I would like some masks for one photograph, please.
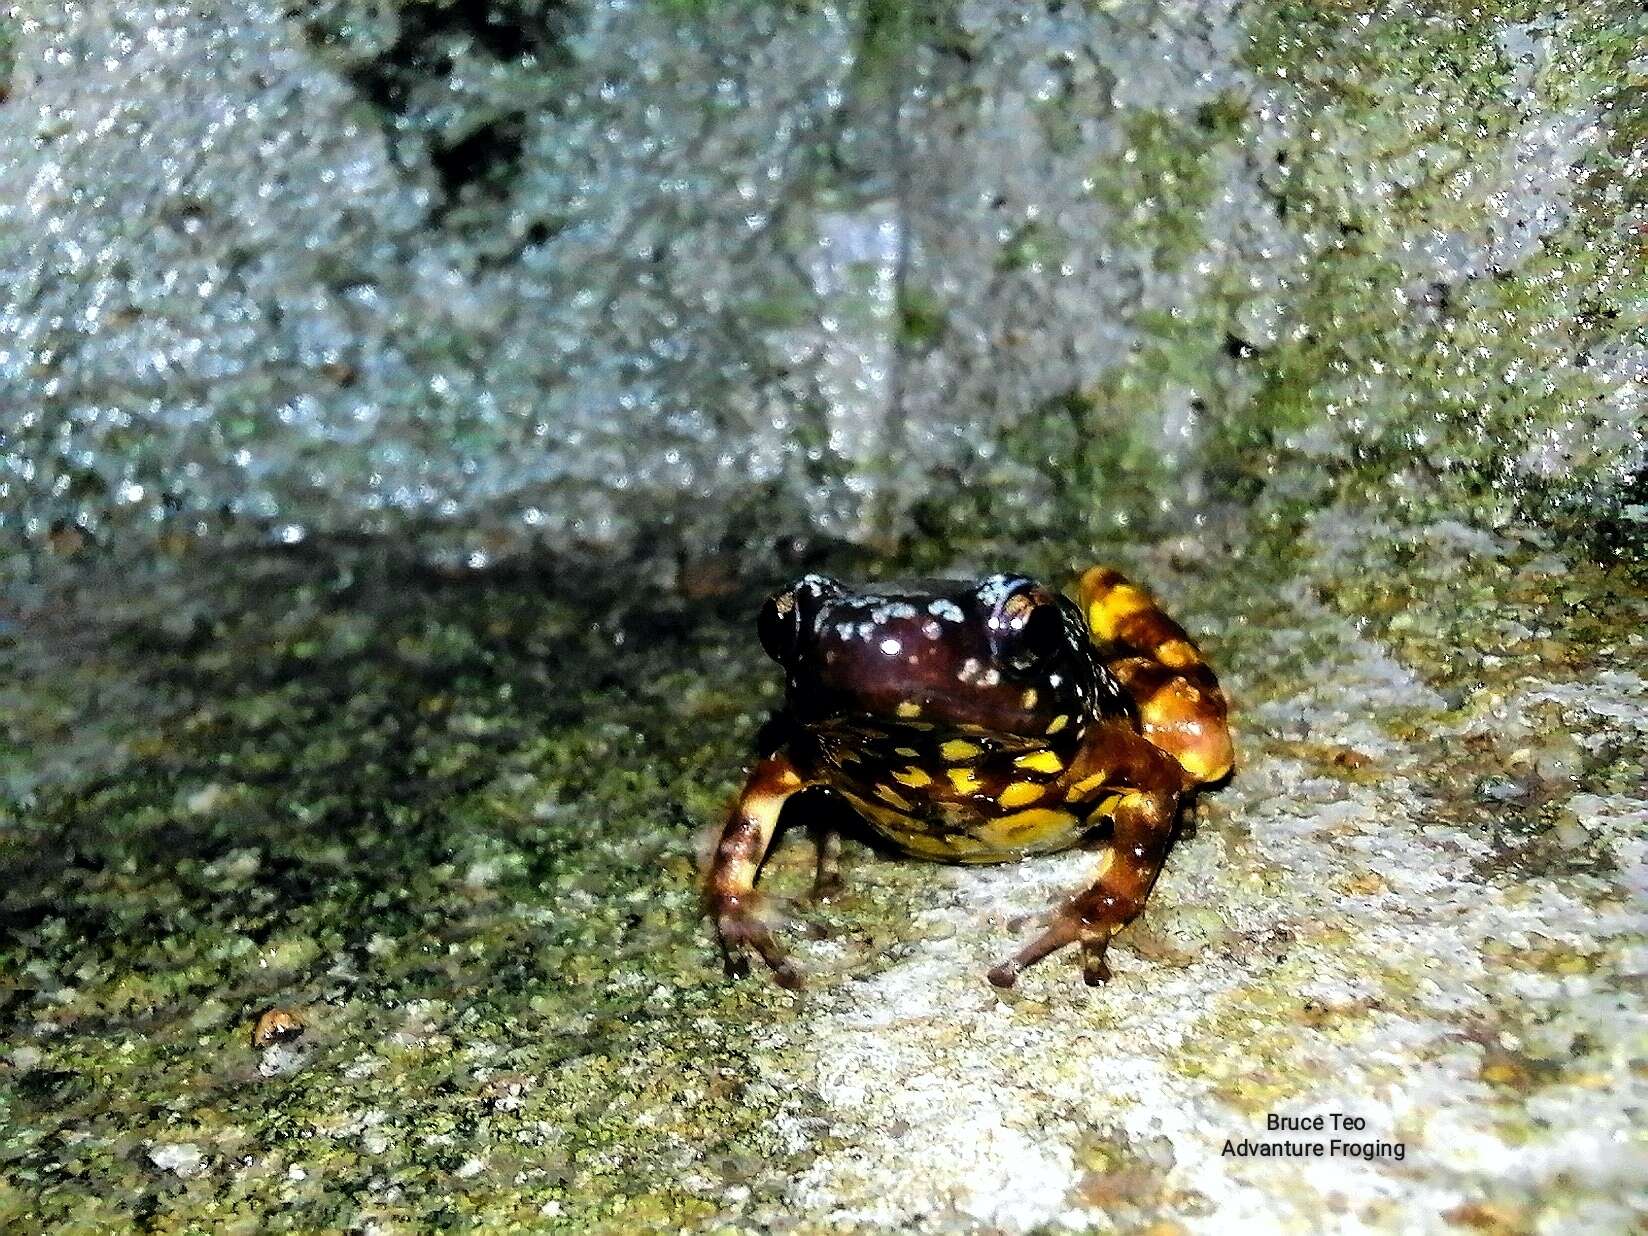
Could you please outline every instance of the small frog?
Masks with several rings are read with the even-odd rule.
[[[760,913],[754,883],[786,802],[805,789],[836,795],[892,845],[913,856],[951,863],[998,863],[1070,847],[1109,822],[1110,832],[1093,884],[1057,910],[1045,932],[987,974],[993,984],[1010,987],[1023,969],[1068,944],[1080,944],[1085,980],[1095,985],[1109,978],[1105,955],[1111,936],[1140,913],[1163,863],[1183,796],[1230,773],[1234,758],[1223,692],[1198,647],[1146,592],[1108,568],[1094,567],[1081,577],[1076,602],[1022,575],[996,574],[977,582],[915,581],[852,589],[825,575],[808,574],[767,600],[758,619],[761,645],[787,672],[786,703],[763,732],[760,757],[732,807],[708,872],[705,897],[732,976],[746,973],[752,949],[785,987],[800,986],[800,977]],[[837,884],[838,834],[820,837],[817,893]]]

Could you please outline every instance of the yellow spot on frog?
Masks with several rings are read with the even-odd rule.
[[[972,793],[978,790],[981,783],[978,775],[972,768],[952,768],[947,770],[948,778],[957,793]]]
[[[1023,806],[1036,800],[1042,796],[1044,789],[1043,785],[1027,782],[1016,782],[1007,786],[1001,793],[998,800],[1002,806],[1009,808]]]
[[[1070,786],[1066,795],[1066,800],[1072,802],[1078,801],[1097,788],[1104,782],[1107,774],[1101,771],[1078,781]]]
[[[915,702],[906,700],[899,703],[896,708],[896,714],[902,718],[911,718],[918,717],[921,712],[921,705]]]
[[[875,787],[875,793],[882,799],[900,811],[907,811],[911,810],[911,804],[888,785],[878,783]]]
[[[991,822],[980,830],[980,836],[1005,851],[1028,851],[1051,848],[1062,848],[1078,829],[1077,819],[1068,813],[1060,810],[1037,807],[1005,815]]]
[[[1068,715],[1060,714],[1048,725],[1046,732],[1049,735],[1054,735],[1061,731],[1068,723],[1070,719]]]
[[[891,775],[895,780],[908,787],[919,788],[927,786],[931,784],[932,779],[928,773],[918,767],[912,766],[904,769],[893,771]]]
[[[1200,664],[1202,659],[1195,647],[1186,640],[1176,639],[1160,645],[1155,651],[1155,659],[1160,663],[1170,668],[1186,668]]]
[[[1211,756],[1199,751],[1188,751],[1178,757],[1181,764],[1190,775],[1203,782],[1215,781],[1224,775],[1230,768],[1230,760],[1221,756]]]
[[[1038,691],[1034,688],[1027,688],[1023,693],[1021,700],[1021,707],[1027,710],[1032,709],[1035,707],[1039,699]]]
[[[977,744],[963,739],[952,739],[944,742],[940,747],[940,752],[943,758],[948,761],[962,761],[970,759],[980,754],[982,748]]]
[[[1062,770],[1063,765],[1059,756],[1054,751],[1042,749],[1020,756],[1014,762],[1016,767],[1041,773],[1054,774]]]
[[[918,757],[919,753],[915,748],[907,747],[896,747],[893,753],[906,758],[914,758]]]
[[[1089,625],[1102,638],[1112,638],[1120,621],[1131,614],[1153,608],[1153,604],[1147,595],[1137,588],[1124,584],[1111,589],[1093,602],[1089,608]]]

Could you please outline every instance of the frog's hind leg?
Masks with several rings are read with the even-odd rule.
[[[783,806],[807,784],[786,754],[780,751],[761,760],[753,769],[732,808],[716,848],[706,880],[704,892],[706,906],[722,946],[729,976],[739,977],[749,972],[748,952],[752,950],[767,964],[782,987],[800,987],[801,974],[780,948],[762,915],[753,883],[770,846]]]
[[[1135,700],[1144,736],[1159,749],[1171,755],[1183,769],[1186,786],[1218,781],[1230,771],[1234,758],[1224,693],[1196,643],[1146,592],[1109,567],[1095,567],[1083,574],[1077,594],[1095,642],[1103,649],[1117,653],[1106,664]]]

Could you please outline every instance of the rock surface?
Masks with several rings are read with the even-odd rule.
[[[1239,3],[1234,0],[765,5],[518,0],[135,3],[15,4],[0,24],[0,1228],[276,1231],[1618,1232],[1648,1224],[1648,683],[1641,182],[1648,145],[1642,16],[1633,5]],[[1240,771],[1200,804],[1101,992],[1058,959],[999,994],[981,976],[1095,860],[1070,854],[997,869],[948,870],[847,847],[845,897],[811,908],[803,839],[780,845],[763,879],[811,983],[801,994],[724,978],[697,912],[697,865],[777,688],[747,619],[781,561],[857,573],[1031,570],[1057,581],[1100,558],[1137,573],[1201,634],[1236,700]],[[260,1041],[253,1028],[275,1008],[304,1032]]]
[[[1587,564],[1527,527],[1489,535],[1449,521],[1407,529],[1341,511],[1286,530],[1214,529],[1117,553],[1204,636],[1239,705],[1240,773],[1200,803],[1142,920],[1117,943],[1114,981],[1092,992],[1058,959],[998,994],[981,975],[1094,860],[1069,854],[996,869],[948,869],[846,849],[846,896],[823,909],[802,903],[811,857],[803,837],[781,844],[764,878],[811,982],[801,994],[723,978],[696,912],[696,864],[775,687],[746,624],[747,599],[637,609],[498,578],[464,588],[291,559],[243,558],[210,587],[189,575],[122,598],[92,626],[72,606],[9,626],[3,702],[5,914],[0,1221],[111,1227],[412,1231],[449,1223],[491,1231],[1626,1231],[1646,1218],[1648,794],[1639,760],[1648,724],[1648,592],[1622,569]],[[1332,1132],[1266,1133],[1270,1115],[1365,1120],[1335,1153]],[[250,1027],[272,1005],[302,1019],[303,1038],[255,1050]],[[1284,1139],[1321,1144],[1323,1157],[1259,1158],[1238,1148]],[[974,572],[1012,552],[981,544],[945,566]],[[1055,577],[1077,557],[1025,562]]]
[[[783,535],[877,543],[918,526],[1182,530],[1214,502],[1374,491],[1410,506],[1504,518],[1574,502],[1614,511],[1644,460],[1641,205],[1628,196],[1648,148],[1639,12],[1624,0],[1563,6],[1329,5],[1192,0],[1026,6],[1010,0],[745,6],[737,20],[698,2],[339,0],[314,3],[17,4],[0,40],[0,371],[0,534],[19,571],[55,551],[390,536],[423,558],[476,566],[537,550],[638,559],[654,572],[717,554],[761,561]]]

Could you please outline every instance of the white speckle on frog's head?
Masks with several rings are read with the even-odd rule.
[[[922,625],[922,632],[925,637],[930,640],[937,640],[941,638],[943,634],[942,626],[937,621],[930,619]]]
[[[927,608],[929,613],[942,620],[957,623],[964,621],[964,615],[960,608],[952,601],[941,598],[930,602]]]
[[[970,657],[965,659],[957,673],[957,677],[960,682],[971,684],[977,680],[982,668],[981,663],[975,658]]]
[[[896,656],[902,649],[902,645],[898,639],[892,638],[886,638],[881,641],[880,646],[880,650],[885,654],[889,656]]]
[[[890,601],[876,605],[871,611],[869,617],[870,621],[879,625],[895,619],[907,619],[915,617],[917,612],[913,606],[904,601]]]
[[[1004,574],[997,574],[981,582],[976,589],[976,594],[985,605],[993,608],[999,604],[1017,584],[1023,581]]]

